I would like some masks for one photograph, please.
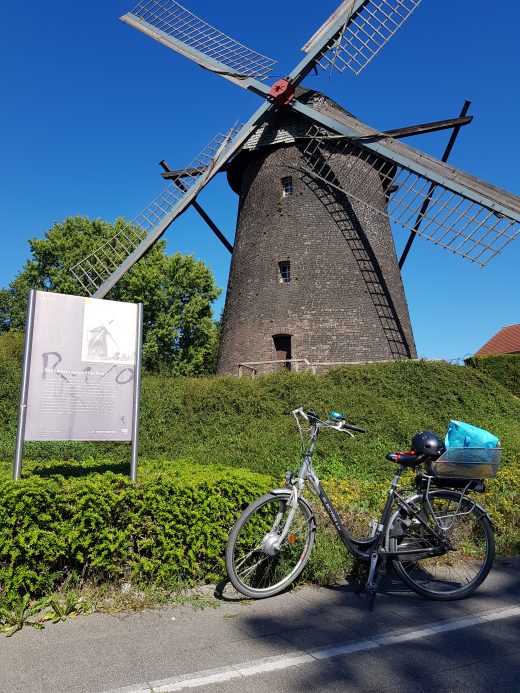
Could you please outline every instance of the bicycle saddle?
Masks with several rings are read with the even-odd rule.
[[[395,462],[406,467],[413,467],[417,466],[424,460],[425,456],[424,454],[417,455],[415,452],[412,451],[408,452],[404,452],[388,453],[385,458],[390,461]]]

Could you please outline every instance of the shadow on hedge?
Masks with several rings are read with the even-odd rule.
[[[90,476],[93,474],[103,474],[107,472],[124,475],[128,477],[130,472],[130,467],[129,463],[99,461],[101,462],[89,461],[88,465],[82,464],[77,462],[73,463],[63,463],[35,466],[22,475],[25,477],[32,476],[38,476],[42,478],[50,478],[60,476],[66,478],[80,478]]]

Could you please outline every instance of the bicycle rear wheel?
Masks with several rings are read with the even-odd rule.
[[[316,525],[313,513],[307,502],[301,498],[288,533],[278,551],[275,547],[277,538],[281,535],[291,509],[289,505],[291,494],[287,492],[268,493],[249,506],[242,514],[231,531],[226,550],[226,568],[230,581],[237,590],[246,596],[254,598],[263,598],[273,596],[283,591],[300,575],[308,559],[314,542]]]
[[[433,514],[425,501],[422,505],[421,517],[432,527],[442,527],[441,533],[448,544],[443,548],[431,531],[417,520],[412,518],[405,531],[404,535],[393,540],[395,549],[417,549],[417,554],[393,558],[393,564],[396,572],[406,585],[422,596],[436,600],[454,600],[468,596],[481,584],[490,571],[494,558],[494,534],[489,519],[482,509],[469,498],[455,491],[439,490],[428,494]],[[439,551],[439,555],[421,557],[421,552],[432,548]],[[419,495],[415,500],[416,505],[422,501]],[[406,518],[402,526],[407,527]]]

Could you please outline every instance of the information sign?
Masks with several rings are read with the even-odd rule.
[[[27,323],[17,448],[21,468],[21,445],[24,440],[104,441],[109,440],[132,441],[136,444],[140,373],[142,305],[38,291],[31,291]]]

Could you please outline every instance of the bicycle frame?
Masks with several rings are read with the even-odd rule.
[[[293,508],[288,517],[284,530],[280,536],[280,544],[284,541],[289,531],[296,507],[298,498],[302,495],[305,486],[305,482],[309,482],[314,493],[320,500],[346,548],[358,559],[364,561],[370,560],[372,552],[376,549],[384,548],[384,555],[389,556],[400,556],[413,553],[417,555],[417,549],[393,551],[388,548],[391,528],[395,521],[398,511],[391,512],[395,505],[419,522],[440,541],[443,541],[442,534],[431,527],[421,516],[420,511],[415,508],[397,492],[399,480],[404,468],[399,468],[391,484],[382,514],[373,536],[366,539],[356,539],[350,536],[343,524],[335,507],[327,495],[312,465],[312,454],[306,454],[298,475],[294,481],[290,481],[287,487],[291,489],[293,496],[289,502]],[[425,549],[425,555],[429,552]]]
[[[286,488],[291,490],[290,511],[283,530],[277,541],[279,547],[287,536],[298,505],[298,501],[302,494],[307,481],[310,485],[312,491],[320,500],[347,550],[360,561],[370,563],[370,571],[367,585],[369,589],[376,589],[374,579],[378,563],[381,558],[401,557],[409,555],[424,557],[443,554],[447,547],[443,529],[436,520],[434,528],[422,517],[423,505],[417,510],[412,499],[406,500],[397,492],[400,476],[406,468],[400,464],[392,481],[381,517],[372,537],[361,540],[351,537],[344,526],[335,507],[327,495],[312,465],[312,458],[317,440],[319,429],[328,423],[321,424],[316,420],[311,422],[310,446],[306,451],[301,426],[298,422],[303,451],[303,462],[296,478],[289,471],[286,475]],[[436,541],[437,547],[390,550],[390,539],[398,535],[397,521],[402,511],[410,518],[420,523]],[[415,497],[415,500],[425,496],[428,505],[429,484],[427,490]],[[326,427],[338,428],[333,425]],[[430,512],[434,515],[430,505]]]

